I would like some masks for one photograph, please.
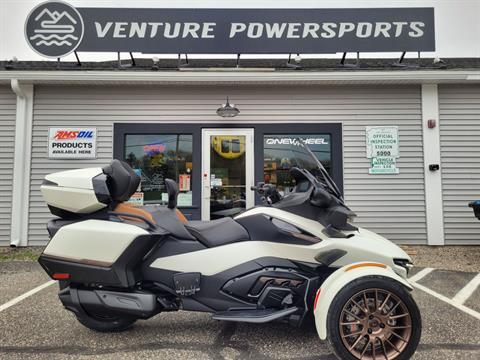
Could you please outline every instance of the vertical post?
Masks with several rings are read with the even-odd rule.
[[[429,166],[435,164],[441,165],[440,132],[440,124],[438,102],[438,84],[423,84],[421,88],[422,108],[423,149],[424,161],[425,194],[426,210],[428,245],[444,245],[443,199],[442,192],[442,183],[441,170],[430,170]],[[433,128],[429,128],[428,123],[429,120],[433,120],[435,124]]]

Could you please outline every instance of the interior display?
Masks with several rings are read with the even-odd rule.
[[[162,193],[165,193],[165,186],[164,182],[166,178],[174,179],[180,184],[179,188],[182,193],[190,191],[190,179],[192,175],[192,135],[168,134],[169,135],[155,134],[126,134],[125,139],[124,160],[132,167],[138,171],[141,178],[140,188],[144,195],[144,203],[165,204],[165,198],[162,198]],[[193,204],[184,202],[181,206],[190,206]]]
[[[244,139],[238,136],[213,136],[212,139],[212,147],[217,154],[224,158],[233,159],[241,157],[245,151],[245,146]]]
[[[190,191],[190,187],[191,177],[189,174],[180,174],[179,177],[179,191],[181,192],[186,191]]]
[[[136,192],[125,202],[128,204],[135,206],[143,206],[144,204],[144,193],[142,192]]]

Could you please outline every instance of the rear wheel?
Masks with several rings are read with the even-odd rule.
[[[86,327],[92,330],[102,332],[120,332],[125,330],[132,326],[136,321],[137,319],[129,317],[124,317],[116,316],[108,314],[98,314],[87,310],[82,308],[82,312],[75,312],[75,316],[80,323]],[[61,291],[69,287],[71,282],[67,281],[59,281],[59,286]]]
[[[92,315],[85,313],[81,315],[76,315],[77,319],[81,324],[90,329],[95,331],[104,332],[120,332],[125,330],[131,327],[135,323],[136,319],[132,318],[126,318],[110,316]]]
[[[419,343],[421,332],[421,317],[417,306],[407,289],[401,283],[380,277],[365,277],[354,281],[342,289],[337,295],[331,305],[327,321],[328,337],[329,343],[337,357],[341,359],[377,359],[398,360],[409,359],[415,351]]]

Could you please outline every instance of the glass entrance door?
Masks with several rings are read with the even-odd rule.
[[[254,194],[250,187],[254,185],[253,138],[253,129],[203,129],[202,134],[202,220],[216,219],[228,216],[232,217],[254,205]]]

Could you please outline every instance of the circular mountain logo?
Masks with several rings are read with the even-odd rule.
[[[27,41],[32,49],[39,54],[46,57],[54,57],[56,58],[68,55],[76,49],[80,43],[82,39],[84,31],[84,26],[82,18],[79,12],[72,6],[66,3],[58,1],[50,1],[41,4],[34,8],[28,16],[25,25],[25,34]]]

